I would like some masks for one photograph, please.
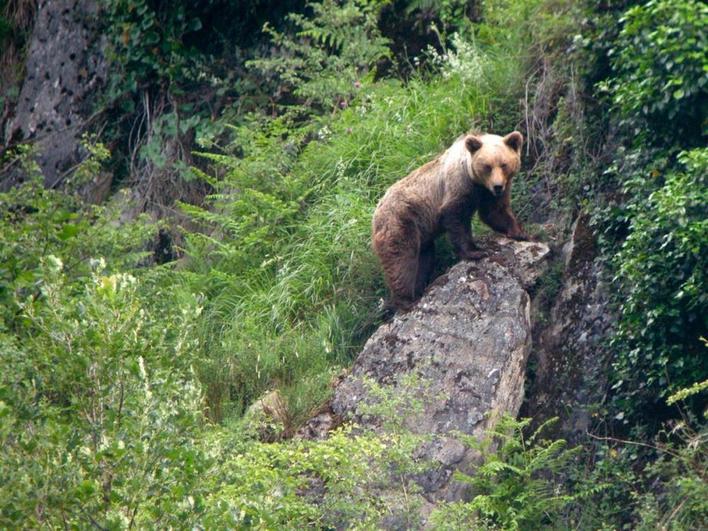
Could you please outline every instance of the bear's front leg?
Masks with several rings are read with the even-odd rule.
[[[522,228],[516,219],[511,209],[509,197],[507,196],[499,200],[491,200],[482,201],[479,208],[480,219],[494,230],[512,239],[520,241],[527,241],[531,239]]]
[[[472,239],[471,228],[470,224],[473,211],[471,207],[467,205],[457,205],[445,210],[442,216],[441,223],[444,229],[447,233],[456,255],[462,260],[478,260],[486,256],[485,252],[479,249]]]

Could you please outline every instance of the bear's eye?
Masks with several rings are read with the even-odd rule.
[[[490,165],[486,164],[483,167],[484,172],[487,173],[491,172],[492,168]]]

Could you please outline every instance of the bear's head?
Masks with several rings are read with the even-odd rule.
[[[512,177],[520,169],[520,159],[523,136],[517,130],[503,137],[491,134],[477,135],[467,135],[464,140],[465,146],[471,155],[468,159],[468,171],[474,182],[486,188],[494,195],[498,197],[503,196]]]

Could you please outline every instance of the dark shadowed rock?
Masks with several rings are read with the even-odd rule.
[[[379,419],[367,413],[366,404],[373,401],[367,379],[390,391],[417,395],[422,401],[422,412],[403,419],[403,425],[414,433],[432,437],[420,448],[418,457],[433,462],[433,468],[416,479],[427,502],[458,499],[464,495],[462,486],[451,480],[454,469],[468,469],[473,465],[475,456],[453,436],[457,431],[481,438],[502,413],[516,414],[523,402],[526,362],[531,346],[530,298],[525,289],[543,272],[549,249],[545,244],[498,239],[483,245],[491,251],[489,257],[476,262],[460,262],[435,281],[411,312],[397,314],[392,321],[381,326],[370,338],[357,358],[349,375],[336,386],[329,410],[317,416],[300,431],[300,435],[309,438],[326,437],[326,431],[342,422],[355,422],[363,427],[381,430]],[[415,389],[405,389],[411,376],[415,375]]]
[[[597,257],[595,237],[589,225],[587,216],[581,214],[573,224],[571,237],[562,249],[563,267],[564,271],[560,291],[554,298],[546,320],[537,329],[538,340],[533,353],[537,363],[536,376],[530,391],[530,397],[524,415],[532,416],[539,421],[555,416],[561,417],[558,427],[560,436],[573,441],[584,436],[591,424],[591,406],[602,401],[606,388],[607,369],[610,355],[606,342],[613,329],[616,317],[611,310],[609,285],[601,262]]]
[[[38,163],[44,175],[46,186],[56,186],[81,159],[80,136],[94,110],[95,94],[105,83],[107,68],[103,55],[99,21],[100,3],[95,0],[41,0],[37,7],[37,16],[30,42],[25,77],[13,119],[5,136],[6,145],[22,141],[34,142]],[[13,176],[8,176],[0,184],[4,188],[12,184]]]

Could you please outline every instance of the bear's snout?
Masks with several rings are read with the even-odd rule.
[[[504,186],[502,185],[494,185],[493,188],[494,194],[498,197],[502,196],[504,190]]]

